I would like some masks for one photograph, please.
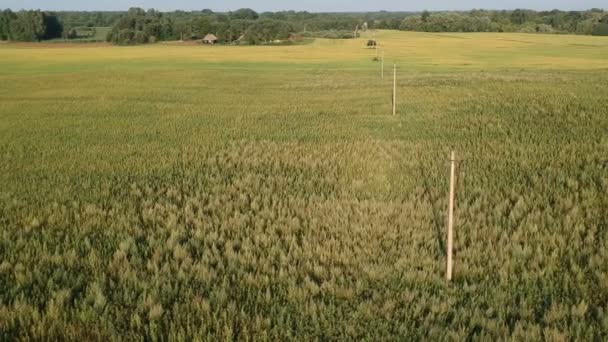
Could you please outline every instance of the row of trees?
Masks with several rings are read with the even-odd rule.
[[[151,42],[158,40],[168,40],[175,39],[173,21],[161,13],[152,9],[147,12],[139,8],[131,8],[125,15],[121,16],[108,34],[107,40],[115,44],[127,45],[132,44],[141,44]]]
[[[608,13],[598,9],[581,12],[574,11],[566,12],[556,10],[548,12],[539,12],[518,9],[513,11],[496,11],[476,10],[468,12],[438,12],[434,13],[426,12],[406,17],[399,25],[399,29],[404,30],[432,32],[521,32],[558,33],[595,34],[600,35],[603,30],[604,24],[608,24]]]
[[[77,11],[65,11],[56,13],[60,20],[66,27],[112,27],[125,12],[123,11],[118,12],[100,11],[85,12]]]
[[[177,29],[185,37],[196,39],[202,37],[208,33],[212,33],[216,35],[220,41],[229,42],[241,41],[251,44],[259,44],[276,40],[283,40],[289,38],[292,33],[297,32],[297,30],[289,21],[270,18],[266,16],[262,17],[254,11],[247,9],[243,9],[226,15],[210,13],[186,22],[182,22]]]
[[[8,9],[0,12],[0,40],[31,41],[37,41],[61,37],[63,30],[63,26],[55,13],[45,12],[39,10],[21,11],[16,13]]]
[[[226,13],[215,13],[210,10],[191,12],[178,11],[167,13],[162,13],[152,10],[132,9],[120,18],[109,36],[109,40],[117,44],[130,44],[169,39],[198,39],[209,33],[215,34],[221,42],[245,41],[250,44],[256,44],[287,39],[292,33],[299,33],[305,36],[353,37],[351,34],[336,34],[336,32],[351,32],[357,27],[368,27],[374,29],[395,29],[434,32],[525,32],[590,34],[605,35],[608,30],[608,14],[600,9],[566,12],[557,10],[542,12],[528,10],[500,11],[476,10],[465,12],[431,12],[416,13],[394,12],[358,13],[314,13],[290,11],[258,13],[248,8]]]
[[[133,8],[126,12],[65,12],[23,11],[15,13],[9,10],[0,12],[0,40],[36,41],[61,37],[68,38],[73,37],[76,27],[112,27],[107,40],[117,44],[141,44],[160,40],[197,39],[209,33],[215,34],[221,42],[231,43],[236,41],[257,44],[286,39],[296,32],[304,36],[351,37],[346,32],[353,32],[356,26],[374,29],[395,29],[434,32],[534,32],[608,35],[608,13],[600,9],[566,12],[557,10],[544,12],[526,10],[500,11],[476,10],[465,12],[427,12],[419,13],[397,12],[349,13],[316,13],[289,11],[258,13],[248,8],[226,13],[216,13],[210,10],[161,12],[152,9],[147,11],[139,8]]]
[[[355,27],[362,26],[365,20],[361,15],[337,14],[313,14],[306,12],[296,12],[292,11],[272,13],[268,12],[260,14],[250,9],[240,9],[234,12],[218,13],[208,10],[193,12],[185,12],[181,11],[162,13],[152,9],[147,11],[140,8],[133,8],[119,18],[108,35],[108,41],[118,45],[139,44],[161,40],[184,39],[199,39],[210,33],[218,37],[220,42],[228,43],[239,42],[251,44],[262,44],[290,38],[296,33],[311,34],[321,34],[326,31],[336,32],[345,31],[354,31]]]

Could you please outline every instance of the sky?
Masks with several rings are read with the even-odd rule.
[[[450,10],[467,10],[476,8],[491,9],[509,9],[522,8],[538,10],[549,10],[553,9],[570,10],[581,10],[593,8],[608,8],[608,0],[458,0],[428,0],[424,1],[402,0],[376,0],[366,1],[344,0],[300,0],[296,1],[276,0],[258,0],[254,1],[240,0],[100,0],[0,0],[0,8],[11,8],[12,10],[29,9],[58,10],[125,10],[131,7],[153,8],[164,11],[179,10],[199,10],[207,8],[217,11],[227,11],[242,8],[251,8],[257,11],[304,10],[311,12],[335,12],[378,11],[382,10],[393,11]]]

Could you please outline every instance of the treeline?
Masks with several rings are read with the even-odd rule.
[[[16,13],[8,9],[0,12],[0,40],[29,41],[38,41],[51,39],[61,37],[64,29],[56,14],[48,12],[37,10],[21,11]]]
[[[151,9],[132,8],[126,12],[60,12],[28,11],[14,12],[7,10],[0,12],[0,40],[35,41],[62,37],[68,39],[73,38],[85,28],[110,27],[107,40],[115,44],[140,44],[165,40],[196,40],[213,33],[219,43],[265,44],[279,40],[284,41],[295,36],[302,37],[351,38],[357,29],[389,29],[434,32],[524,32],[608,35],[608,13],[601,9],[567,12],[558,10],[539,12],[528,10],[501,11],[475,10],[464,12],[426,12],[421,13],[401,12],[339,13],[316,13],[289,11],[258,13],[250,9],[241,9],[232,12],[218,13],[210,10],[162,12]]]
[[[123,11],[116,11],[112,12],[100,11],[87,12],[73,11],[64,11],[62,12],[57,12],[57,14],[62,23],[67,27],[111,27],[117,22],[119,18],[126,13]]]
[[[217,37],[219,43],[234,43],[261,44],[288,39],[294,35],[333,38],[352,38],[356,29],[394,29],[433,32],[498,32],[559,33],[608,35],[608,14],[600,9],[566,12],[557,10],[541,12],[520,9],[512,11],[473,10],[466,12],[436,12],[410,13],[402,12],[350,13],[315,13],[290,11],[258,13],[248,8],[226,13],[216,13],[210,10],[190,12],[179,11],[164,13],[153,10],[133,8],[119,18],[109,35],[108,40],[116,44],[137,44],[162,40],[186,39],[191,40],[201,39],[209,33]]]
[[[538,33],[563,33],[593,35],[608,35],[608,13],[600,9],[594,9],[586,11],[574,11],[566,12],[557,10],[542,12],[518,9],[513,11],[499,11],[477,10],[466,12],[437,12],[431,13],[426,11],[420,14],[409,16],[402,21],[398,28],[402,30],[433,32],[515,32]]]
[[[319,36],[339,38],[353,38],[356,27],[363,27],[366,18],[356,14],[314,14],[306,12],[296,12],[292,11],[271,13],[258,13],[250,9],[240,9],[234,12],[222,13],[216,13],[210,10],[191,12],[180,11],[164,13],[151,9],[146,11],[140,8],[133,8],[120,17],[108,35],[108,41],[120,45],[139,44],[161,40],[175,40],[179,39],[194,40],[203,38],[209,34],[213,34],[219,43],[265,44],[274,42],[278,40],[284,41],[294,37],[309,36]]]

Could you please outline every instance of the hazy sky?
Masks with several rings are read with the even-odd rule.
[[[608,8],[608,0],[466,0],[429,0],[425,1],[399,0],[376,0],[366,1],[344,0],[302,0],[296,1],[274,0],[259,0],[255,1],[239,0],[126,0],[0,0],[0,8],[10,8],[14,10],[25,9],[72,10],[124,10],[132,7],[155,8],[161,10],[173,10],[177,9],[190,10],[197,10],[209,8],[215,11],[224,11],[247,7],[260,11],[295,10],[304,10],[313,12],[328,11],[377,11],[381,10],[396,11],[439,10],[457,10],[478,8],[491,9],[508,9],[523,8],[541,10],[559,9],[566,10],[577,10],[593,8]]]

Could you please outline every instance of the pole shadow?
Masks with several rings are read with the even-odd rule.
[[[445,256],[447,252],[444,240],[442,237],[442,222],[439,208],[437,208],[435,204],[436,200],[432,197],[431,187],[428,176],[424,176],[428,174],[425,170],[421,163],[420,168],[420,173],[423,179],[424,194],[427,198],[431,206],[432,212],[432,219],[435,230],[435,233],[438,246],[438,251],[441,256]]]

